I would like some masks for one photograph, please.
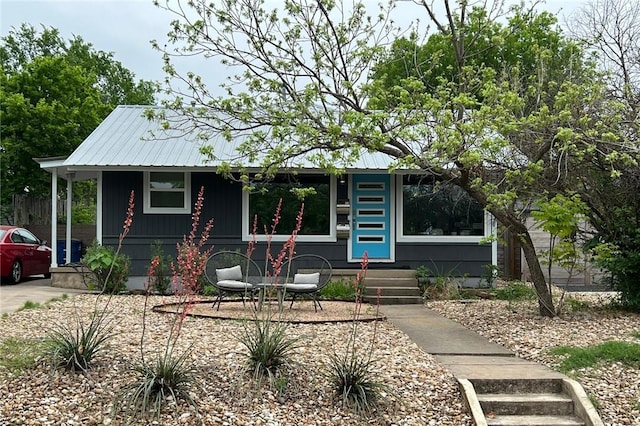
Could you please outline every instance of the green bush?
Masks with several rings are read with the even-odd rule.
[[[125,255],[118,253],[112,247],[102,246],[95,241],[87,248],[86,253],[82,259],[82,263],[92,272],[99,290],[105,293],[114,294],[126,289],[126,284],[129,271],[129,258]]]
[[[152,258],[158,258],[158,264],[154,270],[153,280],[153,289],[157,294],[166,295],[168,293],[172,279],[172,273],[170,268],[171,258],[170,256],[165,255],[163,248],[163,244],[162,240],[157,240],[152,243],[150,251]]]
[[[320,290],[319,294],[322,299],[326,300],[355,301],[355,289],[352,283],[343,279],[337,280],[332,280],[324,287]]]
[[[497,299],[502,300],[512,301],[535,300],[537,297],[535,290],[528,284],[516,281],[510,283],[504,287],[496,288],[494,291]]]

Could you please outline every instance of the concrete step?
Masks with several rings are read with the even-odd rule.
[[[487,416],[487,426],[585,426],[586,423],[573,416],[554,416],[550,415],[540,416],[505,416],[497,415],[493,417]]]
[[[407,269],[373,269],[369,268],[366,272],[366,278],[415,278],[415,270]],[[361,270],[358,268],[351,269],[341,268],[341,269],[332,269],[332,278],[349,277],[354,277]]]
[[[420,297],[420,289],[416,287],[374,287],[366,286],[364,292],[363,296],[375,297],[378,293],[379,288],[381,296],[413,296]]]
[[[567,416],[573,416],[574,412],[574,407],[572,399],[567,394],[555,393],[525,394],[501,394],[478,394],[478,399],[482,408],[485,413],[493,413],[497,415],[542,415]]]
[[[532,378],[527,380],[517,379],[473,379],[472,383],[476,393],[479,394],[504,393],[514,394],[523,393],[527,394],[542,393],[563,393],[563,384],[562,379],[556,378]]]
[[[405,278],[375,277],[369,277],[367,276],[364,281],[365,287],[413,287],[418,288],[418,281],[414,278]]]
[[[423,299],[419,296],[380,296],[378,299],[377,295],[370,296],[364,295],[362,300],[369,304],[392,305],[415,304],[423,304]]]

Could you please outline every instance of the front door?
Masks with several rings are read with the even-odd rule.
[[[391,209],[393,205],[392,200],[391,176],[387,174],[376,174],[372,175],[356,174],[351,176],[351,235],[349,243],[349,261],[354,262],[360,261],[366,251],[370,262],[394,262],[394,255],[393,223]]]

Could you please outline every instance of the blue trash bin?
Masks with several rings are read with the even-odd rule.
[[[78,239],[71,239],[71,263],[75,263],[80,261],[82,254],[82,241]],[[57,257],[58,265],[62,265],[66,263],[66,240],[57,240]]]

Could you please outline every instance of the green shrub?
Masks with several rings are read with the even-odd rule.
[[[135,418],[140,417],[144,418],[150,415],[158,418],[164,405],[170,401],[184,400],[193,406],[196,405],[190,394],[196,382],[194,371],[188,364],[190,351],[185,351],[179,356],[175,356],[172,349],[168,349],[156,357],[155,361],[149,362],[144,359],[132,369],[139,375],[134,382],[122,388],[116,398],[113,408],[115,412],[122,409],[131,417]]]
[[[105,293],[114,294],[126,289],[126,283],[129,271],[129,259],[127,256],[117,252],[111,247],[99,245],[95,240],[87,249],[86,253],[82,259],[82,263],[92,272],[99,290]]]
[[[73,324],[57,324],[48,335],[46,341],[46,351],[54,366],[74,371],[84,371],[88,369],[94,358],[106,348],[107,342],[112,336],[113,328],[110,319],[105,312],[94,312],[86,325],[77,315]]]
[[[11,374],[18,374],[35,366],[44,353],[44,348],[43,341],[38,339],[18,338],[10,337],[0,341],[0,371],[3,372],[5,371]]]
[[[342,279],[337,280],[332,280],[324,287],[320,290],[319,294],[322,299],[328,300],[351,301],[355,300],[355,289],[352,283]]]
[[[365,414],[369,413],[379,406],[382,394],[388,387],[378,379],[377,373],[377,369],[373,360],[368,356],[357,356],[356,351],[347,351],[344,355],[330,354],[328,376],[331,386],[337,398],[341,401],[342,405],[354,410],[359,414]]]
[[[585,301],[578,300],[574,298],[570,297],[569,297],[565,299],[564,303],[568,306],[572,313],[573,312],[578,312],[586,310],[588,310],[590,307],[589,303]]]
[[[460,299],[460,290],[461,286],[455,278],[443,276],[438,276],[423,285],[423,289],[422,296],[428,300],[445,300]]]
[[[155,240],[152,244],[150,249],[151,257],[158,259],[158,263],[154,270],[153,280],[153,289],[156,293],[164,295],[168,293],[172,278],[172,273],[170,268],[171,258],[170,256],[165,255],[163,248],[163,242],[160,240]]]
[[[512,301],[535,300],[537,297],[535,290],[528,284],[516,281],[510,283],[504,287],[496,288],[494,291],[497,299],[502,300]]]

